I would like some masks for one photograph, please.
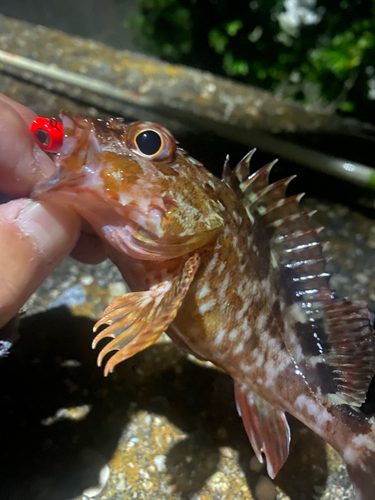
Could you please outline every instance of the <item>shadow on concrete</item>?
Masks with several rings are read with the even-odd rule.
[[[136,404],[137,408],[165,416],[187,434],[187,438],[177,443],[169,452],[166,465],[176,496],[187,499],[200,490],[209,477],[215,472],[220,456],[219,447],[228,446],[238,451],[240,465],[246,476],[250,488],[253,492],[260,475],[250,471],[249,464],[253,454],[234,405],[231,379],[223,373],[197,365],[182,356],[173,344],[157,345],[118,366],[114,375],[106,380],[96,365],[96,353],[90,349],[93,322],[85,317],[73,317],[67,308],[58,308],[23,319],[20,329],[21,337],[8,357],[0,360],[0,376],[2,380],[0,426],[2,431],[0,453],[0,497],[9,500],[32,498],[36,500],[65,500],[81,494],[83,490],[97,483],[98,473],[111,457],[128,423],[129,406]],[[315,487],[324,485],[327,475],[326,457],[323,442],[310,431],[292,422],[292,445],[289,459],[275,481],[293,500],[311,500]],[[89,405],[92,409],[83,420],[60,420],[50,425],[45,425],[47,419],[56,415],[57,409]],[[170,356],[179,357],[180,372],[166,366],[165,359]],[[151,362],[154,367],[146,373]],[[137,370],[142,366],[146,366],[146,370]]]

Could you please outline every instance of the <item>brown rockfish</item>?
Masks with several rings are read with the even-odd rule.
[[[109,257],[119,268],[131,292],[112,301],[95,328],[107,325],[94,339],[93,346],[106,337],[113,339],[99,352],[98,364],[109,352],[116,351],[104,366],[106,376],[120,362],[151,345],[164,331],[183,349],[215,364],[233,377],[236,403],[254,451],[260,461],[265,457],[269,474],[273,479],[288,457],[290,432],[285,412],[290,413],[331,444],[343,456],[359,500],[375,499],[375,418],[365,416],[360,410],[375,369],[375,338],[365,303],[336,299],[329,288],[329,279],[316,230],[309,227],[310,213],[299,211],[300,196],[285,196],[291,177],[269,185],[268,179],[273,163],[265,166],[253,174],[249,172],[250,153],[231,171],[226,160],[221,181],[178,146],[171,133],[159,125],[147,122],[124,123],[121,119],[100,120],[62,113],[64,132],[63,146],[55,157],[56,172],[53,178],[38,185],[32,196],[72,206],[105,243]]]

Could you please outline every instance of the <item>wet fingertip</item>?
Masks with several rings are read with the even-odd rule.
[[[36,117],[36,114],[29,108],[13,100],[7,96],[3,94],[0,93],[0,104],[3,104],[14,110],[27,124],[30,124],[35,117]]]
[[[19,213],[14,222],[24,234],[31,238],[39,253],[52,262],[62,255],[67,255],[74,246],[78,238],[80,229],[80,221],[78,215],[71,210],[66,210],[34,201],[29,201]]]
[[[62,207],[55,207],[23,198],[10,201],[0,206],[0,262],[2,263],[0,271],[0,324],[5,324],[22,306],[28,298],[72,249],[78,237],[80,230],[80,220],[77,214]]]

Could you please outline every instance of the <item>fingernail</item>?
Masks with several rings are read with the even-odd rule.
[[[37,167],[35,177],[35,181],[43,180],[49,177],[53,174],[54,170],[54,165],[52,161],[45,152],[41,150],[39,146],[36,143],[33,149],[33,158],[36,163]]]
[[[74,227],[72,227],[73,235],[69,234],[69,215],[67,215],[67,220],[64,225],[64,219],[61,214],[57,215],[55,211],[48,207],[48,209],[39,202],[29,201],[19,213],[15,221],[21,231],[32,239],[39,252],[50,258],[54,258],[62,253],[67,251],[67,246],[70,246],[69,239],[73,240],[71,244],[73,245],[75,240]]]

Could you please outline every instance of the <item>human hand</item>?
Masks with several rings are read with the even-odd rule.
[[[86,233],[81,234],[81,222],[79,217],[70,207],[56,207],[50,202],[40,202],[25,198],[35,183],[52,174],[54,170],[54,164],[50,157],[39,148],[29,130],[29,126],[36,115],[29,109],[0,94],[0,192],[11,197],[18,197],[0,206],[0,328],[14,316],[30,296],[46,278],[69,253],[80,260],[90,263],[97,263],[105,258],[103,247],[96,236]]]

